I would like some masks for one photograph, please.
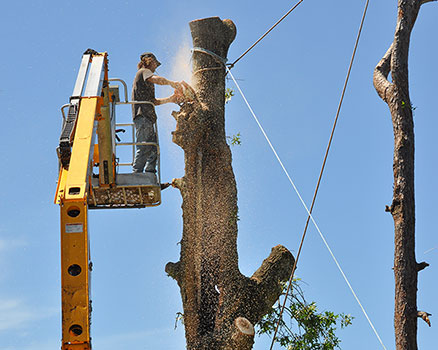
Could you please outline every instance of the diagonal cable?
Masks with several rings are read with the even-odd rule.
[[[258,119],[231,72],[229,68],[227,67],[228,72],[232,78],[255,120],[287,177],[298,196],[302,204],[308,213],[308,217],[306,222],[306,226],[301,240],[299,249],[294,264],[288,285],[284,302],[280,314],[280,318],[284,310],[287,296],[290,291],[295,270],[301,251],[310,219],[312,221],[343,277],[365,316],[383,348],[383,349],[387,350],[374,326],[342,269],[340,265],[315,221],[311,213],[314,205],[324,169],[336,126],[342,104],[353,63],[363,25],[369,2],[369,0],[367,0],[356,41],[345,82],[335,119],[329,142],[315,191],[310,210],[307,207],[298,190],[286,169]],[[271,350],[274,344],[280,321],[280,319],[276,327],[271,346]]]
[[[311,214],[313,210],[319,188],[329,152],[333,138],[346,90],[355,56],[358,44],[369,4],[369,0],[366,0],[365,6],[359,28],[347,74],[341,95],[329,141],[324,158],[313,197],[310,209],[306,222],[305,227],[300,244],[298,253],[291,274],[285,296],[280,313],[278,322],[275,329],[270,349],[272,350],[281,320],[286,304],[288,295],[292,287],[292,283],[297,264],[297,261],[302,248],[309,224],[309,218],[315,224],[315,223]],[[367,314],[343,271],[324,237],[318,227],[315,225],[322,239],[351,291],[358,303],[376,335],[385,350],[385,347]]]
[[[382,346],[386,350],[386,348],[383,343],[373,324],[356,294],[344,272],[330,247],[316,222],[310,212],[301,195],[292,179],[280,158],[254,112],[251,107],[237,82],[229,69],[228,71],[231,77],[250,111],[268,143],[284,172],[290,183],[294,189],[300,201],[308,214],[308,216],[314,225],[323,241],[330,254],[341,273],[348,286],[354,297],[358,303],[361,309]],[[296,262],[298,261],[300,252],[303,245],[304,239],[304,235],[303,235],[294,265],[294,271],[296,268]],[[288,285],[288,289],[290,290],[290,285]]]
[[[296,4],[286,13],[273,25],[252,45],[243,53],[232,63],[228,67],[233,68],[236,63],[241,59],[250,51],[263,39],[279,24],[296,8],[305,0],[301,0]]]

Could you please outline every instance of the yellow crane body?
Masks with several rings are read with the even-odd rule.
[[[134,104],[127,100],[126,84],[121,79],[113,79],[123,82],[125,89],[125,102],[120,102],[117,88],[109,86],[107,53],[99,53],[89,49],[83,55],[75,86],[69,104],[62,106],[68,108],[68,115],[64,119],[58,150],[60,169],[54,203],[60,205],[61,247],[61,289],[62,311],[62,350],[91,350],[91,335],[90,331],[91,317],[90,282],[92,266],[90,255],[88,224],[88,209],[140,208],[159,205],[161,200],[159,157],[159,144],[155,143],[115,142],[115,104]],[[132,165],[132,163],[122,164],[116,156],[116,146],[128,145],[133,148],[140,144],[154,145],[158,152],[158,175],[119,173],[115,170],[122,165]],[[134,137],[134,124],[123,124],[130,127]]]

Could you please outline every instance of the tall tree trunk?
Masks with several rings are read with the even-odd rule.
[[[394,41],[374,70],[374,85],[379,95],[388,105],[392,118],[394,137],[394,156],[393,163],[394,185],[392,205],[386,209],[392,214],[394,222],[395,243],[394,260],[395,290],[395,304],[394,321],[396,344],[396,350],[417,350],[417,276],[419,268],[415,256],[415,207],[414,184],[414,129],[412,108],[409,93],[408,70],[408,58],[411,32],[414,26],[421,4],[434,0],[398,0],[398,15]],[[387,79],[390,73],[392,82]]]
[[[210,350],[223,349],[244,350],[252,348],[254,333],[253,325],[268,311],[281,293],[280,282],[288,279],[294,259],[291,253],[282,246],[274,247],[269,256],[250,279],[240,273],[238,266],[237,241],[237,225],[238,215],[236,182],[231,164],[231,152],[226,142],[224,110],[225,90],[225,67],[215,55],[226,58],[228,49],[236,34],[236,28],[231,20],[222,20],[216,17],[192,21],[190,25],[194,47],[208,51],[193,51],[193,86],[196,92],[197,102],[184,104],[179,112],[172,113],[177,122],[172,140],[185,151],[185,176],[180,179],[174,179],[173,184],[182,194],[183,226],[180,261],[166,264],[166,272],[178,282],[182,298],[187,346],[189,350]]]

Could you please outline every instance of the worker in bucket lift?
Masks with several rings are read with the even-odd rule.
[[[133,101],[148,101],[152,104],[133,104],[133,119],[136,131],[136,142],[149,142],[156,143],[157,137],[154,128],[154,124],[157,119],[154,106],[170,103],[178,103],[179,99],[179,92],[182,88],[180,83],[175,81],[171,81],[163,77],[154,74],[156,69],[161,65],[153,53],[143,53],[140,57],[140,61],[137,66],[138,70],[134,79],[132,90],[132,97]],[[135,157],[133,165],[133,173],[149,172],[154,174],[156,172],[157,148],[153,145],[137,145]],[[166,98],[155,98],[155,84],[162,85],[168,85],[175,89],[174,94]]]

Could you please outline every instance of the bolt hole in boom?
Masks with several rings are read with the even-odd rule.
[[[69,329],[70,334],[74,336],[78,336],[82,334],[83,330],[81,326],[76,324],[72,325]]]
[[[80,266],[76,264],[75,264],[68,266],[68,273],[72,276],[78,276],[80,274],[82,270]]]
[[[69,190],[69,195],[78,195],[80,192],[80,187],[70,187]]]
[[[74,207],[70,208],[67,212],[68,216],[73,217],[73,218],[79,216],[80,213],[80,209],[76,207]]]

